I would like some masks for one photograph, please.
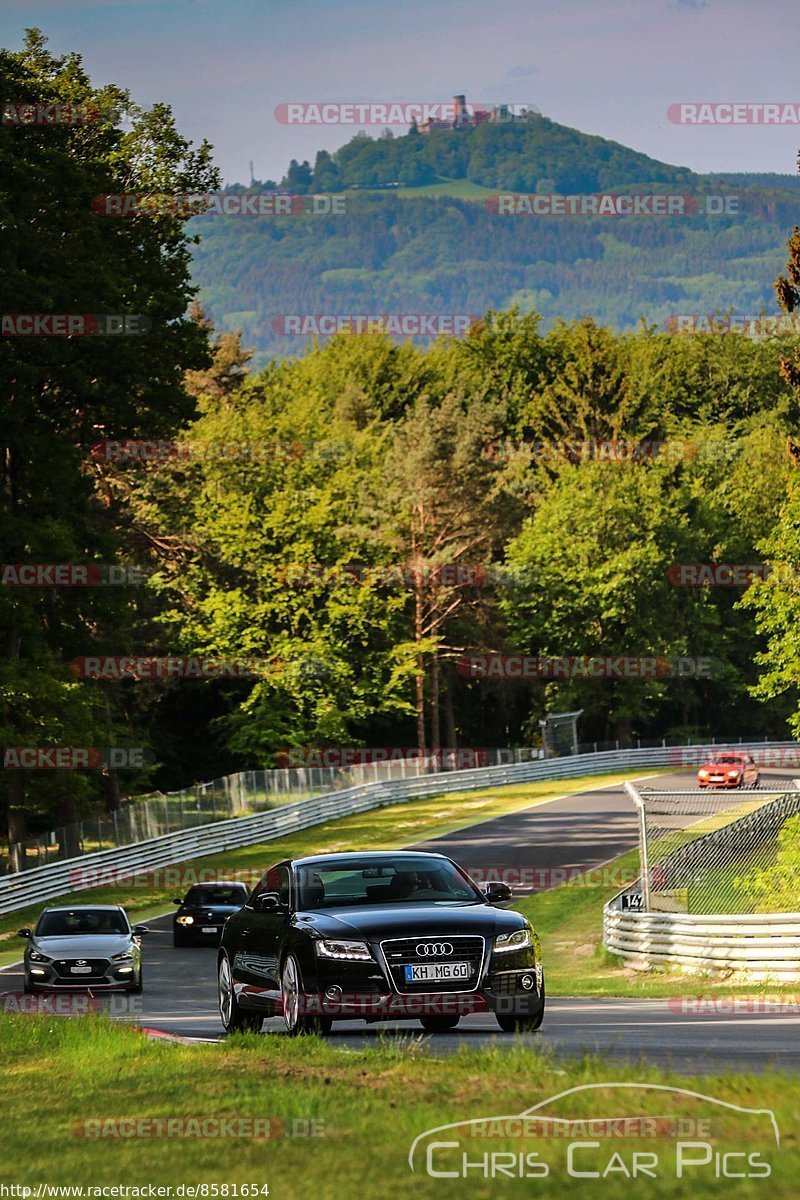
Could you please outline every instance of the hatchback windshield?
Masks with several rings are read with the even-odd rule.
[[[36,929],[36,935],[40,937],[94,935],[122,935],[130,933],[130,927],[124,914],[117,910],[90,909],[53,911],[42,914]]]
[[[354,859],[333,864],[311,863],[297,868],[298,908],[334,907],[407,903],[464,903],[484,899],[477,888],[453,865],[441,860],[421,857],[413,859],[376,861]]]
[[[712,760],[712,764],[722,764],[736,766],[741,766],[743,761],[740,756],[732,755],[717,755]]]

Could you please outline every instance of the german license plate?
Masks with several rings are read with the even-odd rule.
[[[405,982],[430,982],[468,979],[471,973],[471,964],[467,962],[456,962],[452,963],[433,963],[405,965]]]
[[[206,926],[201,928],[201,932],[206,933],[216,933],[219,931],[219,927],[215,926]]]
[[[92,972],[92,967],[87,965],[88,966],[72,966],[69,971],[74,974],[88,974]]]

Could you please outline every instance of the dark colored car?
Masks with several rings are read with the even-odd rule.
[[[183,900],[175,899],[173,903],[180,905],[173,919],[173,946],[178,947],[200,944],[218,944],[225,921],[247,902],[248,888],[243,883],[222,881],[217,883],[197,885],[190,888]]]
[[[711,759],[700,767],[697,774],[698,787],[730,788],[757,787],[760,777],[758,768],[751,754],[742,752],[721,751],[712,755]]]
[[[219,1010],[226,1030],[259,1029],[264,1017],[282,1015],[289,1034],[329,1030],[333,1020],[418,1020],[430,1032],[452,1030],[466,1013],[493,1011],[502,1031],[536,1030],[544,1017],[545,991],[539,939],[523,915],[494,906],[512,895],[506,885],[488,885],[482,892],[463,870],[443,855],[409,852],[353,853],[286,860],[269,869],[242,907],[225,925],[218,956]]]
[[[119,906],[47,907],[40,916],[34,931],[26,928],[17,932],[28,941],[24,955],[24,991],[31,992],[54,988],[121,990],[140,993],[143,985],[140,937],[150,932],[144,924],[131,927],[126,912]]]

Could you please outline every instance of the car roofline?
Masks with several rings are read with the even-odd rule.
[[[306,865],[310,863],[328,863],[340,860],[348,861],[356,858],[361,859],[418,859],[422,857],[451,861],[447,855],[431,851],[364,851],[354,850],[350,851],[315,855],[309,855],[289,860],[283,860],[295,866]]]

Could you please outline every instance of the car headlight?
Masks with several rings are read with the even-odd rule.
[[[729,779],[733,779],[738,778],[739,772],[735,770],[731,770],[727,772],[727,774]]]
[[[501,934],[496,936],[494,942],[494,952],[502,952],[518,950],[532,945],[531,933],[530,929],[525,928],[511,933]]]
[[[707,777],[709,773],[707,769],[700,769],[698,773],[699,777],[703,778]]]
[[[48,956],[35,949],[31,949],[29,952],[29,961],[44,963],[52,961]]]
[[[177,918],[177,923],[184,925],[190,925],[194,924],[194,918],[191,916],[181,916]]]
[[[133,953],[130,951],[126,951],[112,956],[112,961],[116,962],[133,961],[134,957]]]
[[[315,944],[317,956],[322,957],[355,961],[372,961],[372,955],[368,946],[365,942],[349,940],[317,940]]]

